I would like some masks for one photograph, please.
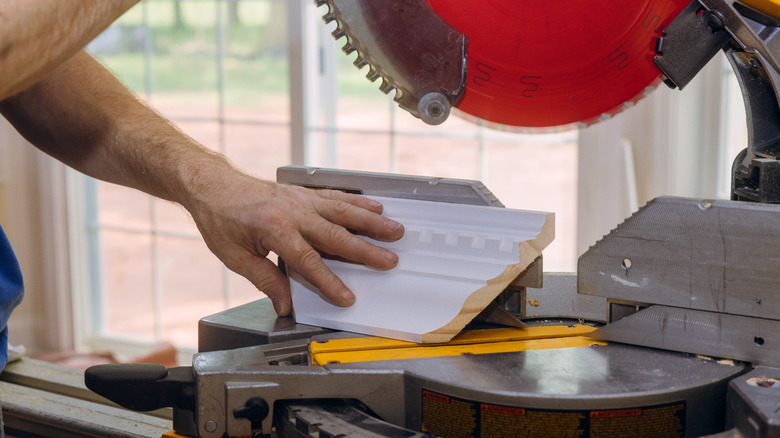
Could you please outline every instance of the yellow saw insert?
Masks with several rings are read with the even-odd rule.
[[[377,337],[362,337],[335,339],[324,341],[311,341],[309,348],[312,365],[320,366],[331,363],[347,363],[452,356],[467,354],[486,354],[560,348],[584,347],[607,344],[602,342],[597,342],[584,336],[595,329],[593,326],[579,325],[561,325],[520,328],[508,328],[465,331],[446,344],[422,344]]]

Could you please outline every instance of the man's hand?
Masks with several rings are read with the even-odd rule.
[[[289,314],[292,306],[288,279],[266,257],[272,250],[290,267],[298,272],[335,304],[345,306],[351,305],[355,299],[354,293],[322,262],[321,253],[367,265],[377,269],[385,270],[394,268],[399,258],[392,252],[369,243],[353,234],[359,233],[381,240],[397,240],[404,234],[403,227],[397,222],[381,216],[382,204],[365,197],[329,190],[312,190],[258,180],[232,170],[220,175],[218,184],[194,184],[207,189],[199,192],[196,202],[186,204],[208,246],[228,268],[250,280],[255,286],[271,298],[276,312],[282,316]]]

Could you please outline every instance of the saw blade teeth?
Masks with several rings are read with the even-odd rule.
[[[314,3],[318,6],[328,5],[328,10],[322,16],[322,20],[327,24],[336,21],[336,27],[331,33],[332,37],[336,40],[346,37],[346,41],[341,49],[345,54],[350,55],[354,53],[358,54],[352,64],[360,71],[368,64],[369,70],[365,76],[370,82],[375,82],[382,77],[382,82],[378,89],[383,93],[389,95],[392,91],[396,91],[392,99],[400,104],[406,94],[401,88],[397,88],[388,78],[381,65],[376,65],[374,60],[361,43],[353,34],[349,24],[349,20],[345,21],[339,8],[337,0],[314,0]]]
[[[381,92],[385,94],[389,94],[394,88],[394,86],[384,78],[383,78],[382,82],[379,88]]]
[[[343,29],[339,28],[336,28],[331,34],[335,40],[338,40],[346,35],[346,33]]]
[[[377,70],[372,67],[371,66],[369,71],[366,75],[366,77],[369,81],[374,82],[378,79],[381,75]]]
[[[342,51],[346,54],[349,55],[354,52],[357,48],[348,37],[347,43],[342,47]]]
[[[396,90],[395,95],[393,99],[395,102],[399,102],[403,99],[404,95],[404,93],[402,89],[398,88],[394,89]]]
[[[352,64],[359,70],[362,69],[364,66],[368,64],[368,62],[364,57],[359,55]]]

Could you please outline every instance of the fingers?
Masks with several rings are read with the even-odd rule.
[[[383,210],[383,206],[379,201],[363,196],[348,193],[336,190],[319,190],[315,193],[323,198],[347,202],[351,204],[370,211],[377,214],[381,214]]]
[[[316,211],[324,218],[333,223],[367,236],[380,240],[395,241],[402,237],[404,233],[402,225],[392,219],[381,216],[382,206],[378,201],[365,197],[334,191],[318,191],[317,194],[321,197],[331,200],[333,202],[324,202],[315,204]]]
[[[292,302],[290,292],[289,284],[283,273],[279,269],[273,262],[264,257],[259,257],[252,254],[247,254],[247,256],[235,266],[229,266],[232,270],[248,279],[256,288],[266,294],[271,300],[277,315],[281,316],[285,316],[289,315],[292,309]]]
[[[320,220],[306,228],[302,232],[305,239],[310,242],[313,247],[325,253],[369,266],[376,269],[387,270],[394,268],[398,262],[398,256],[391,251],[373,244],[353,234],[343,227],[324,220]]]
[[[380,215],[382,208],[381,203],[372,199],[336,191],[319,190],[314,192],[324,202],[313,202],[315,213],[301,223],[300,232],[302,239],[299,243],[298,253],[293,255],[297,263],[296,270],[335,303],[344,306],[354,303],[354,295],[342,281],[325,266],[318,251],[369,266],[376,269],[386,270],[394,268],[398,262],[398,256],[393,252],[375,245],[355,235],[352,231],[370,236],[378,240],[396,240],[402,237],[404,232],[403,226],[398,222]]]
[[[311,246],[298,233],[288,233],[282,239],[289,244],[281,246],[277,253],[285,262],[289,266],[296,271],[314,286],[327,298],[333,303],[342,306],[348,306],[354,303],[355,297],[353,293],[323,262],[320,253]]]

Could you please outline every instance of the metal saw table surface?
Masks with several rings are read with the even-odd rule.
[[[722,432],[728,382],[750,368],[745,364],[618,344],[601,346],[528,351],[509,353],[325,365],[327,370],[356,372],[389,371],[403,374],[402,385],[407,396],[396,423],[403,424],[403,429],[442,432],[443,417],[463,430],[475,427],[494,411],[516,412],[548,419],[553,426],[532,425],[535,436],[541,433],[554,435],[578,431],[584,436],[597,435],[598,420],[614,428],[619,418],[625,423],[631,412],[655,412],[658,417],[654,424],[664,424],[671,436],[697,436]],[[248,318],[249,315],[263,315],[273,311],[269,300],[260,300],[201,319],[199,329],[202,346],[210,350],[220,350],[219,338],[236,347],[234,333],[252,343],[268,343],[262,347],[271,362],[279,364],[273,357],[274,344],[287,347],[296,337],[302,346],[311,339],[344,334],[291,323],[290,318]],[[278,409],[276,426],[281,436],[296,436],[296,427],[314,421],[334,435],[343,434],[354,428],[355,417],[361,410],[340,400],[320,401],[285,401]],[[235,369],[237,361],[252,368],[245,360],[233,355],[227,355],[210,363],[201,371]],[[282,363],[280,368],[307,368],[305,350],[295,359]],[[376,436],[395,436],[399,429],[392,428]],[[507,428],[511,417],[499,416],[501,426]],[[573,282],[553,282],[552,287],[573,286]],[[635,427],[651,427],[634,416]],[[366,431],[361,429],[345,436],[362,436]],[[457,400],[458,414],[447,410]],[[535,296],[542,296],[553,291],[542,289]],[[556,290],[557,301],[561,301],[561,290]],[[483,436],[478,431],[468,436]]]

